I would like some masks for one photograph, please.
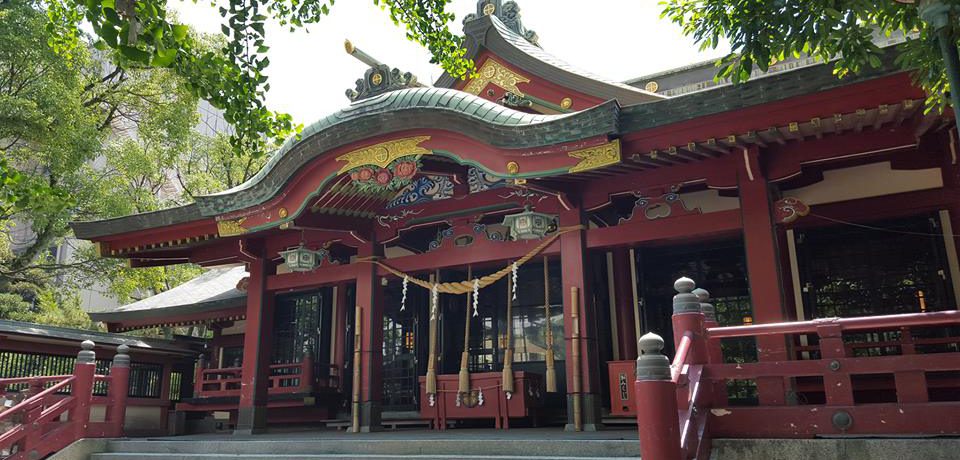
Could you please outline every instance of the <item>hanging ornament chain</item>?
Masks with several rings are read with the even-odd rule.
[[[518,270],[518,266],[516,262],[514,262],[511,267],[512,271],[512,300],[517,300]]]
[[[479,279],[474,279],[473,288],[473,317],[478,317],[478,305],[479,287],[480,283]]]
[[[402,285],[402,293],[401,306],[400,311],[404,311],[408,292],[408,287],[409,277],[406,275],[404,275]]]

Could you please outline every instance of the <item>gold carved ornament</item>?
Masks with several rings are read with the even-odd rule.
[[[384,142],[349,152],[336,158],[339,161],[348,162],[340,169],[339,175],[362,166],[376,166],[382,168],[386,168],[395,160],[399,158],[414,155],[423,155],[432,154],[429,150],[418,145],[430,139],[430,136],[417,136]]]
[[[477,77],[470,80],[462,90],[475,95],[479,95],[488,84],[492,84],[504,90],[515,94],[519,96],[524,96],[517,86],[520,83],[528,83],[532,80],[513,71],[491,58],[488,58],[480,68]]]
[[[249,230],[241,225],[247,218],[240,218],[233,220],[223,220],[217,221],[218,235],[221,237],[227,237],[246,234]]]
[[[579,162],[568,170],[569,173],[575,173],[599,168],[620,163],[621,159],[621,151],[619,138],[608,143],[593,147],[568,152],[568,157],[579,159]]]

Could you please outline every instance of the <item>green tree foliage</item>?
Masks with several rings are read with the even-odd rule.
[[[271,143],[278,143],[300,130],[289,115],[270,111],[264,104],[264,97],[269,88],[266,72],[268,65],[265,25],[269,19],[294,30],[318,22],[330,13],[335,0],[229,0],[217,9],[224,20],[222,31],[227,40],[219,50],[205,49],[185,25],[177,23],[166,7],[166,0],[47,0],[52,46],[66,56],[72,56],[79,43],[78,26],[88,23],[98,38],[97,48],[117,50],[130,66],[169,68],[188,83],[191,91],[225,112],[225,118],[236,128],[230,140],[235,151],[258,156],[263,155]],[[466,60],[461,38],[450,32],[448,25],[455,17],[445,10],[450,0],[373,0],[388,12],[394,23],[406,25],[408,39],[428,47],[436,61],[454,76],[465,76],[473,69],[472,63]]]
[[[70,236],[68,221],[93,220],[151,211],[192,201],[194,194],[220,190],[244,181],[259,169],[264,157],[236,153],[225,136],[207,138],[196,134],[198,99],[186,81],[170,68],[126,67],[126,58],[110,50],[101,51],[85,46],[73,47],[69,56],[54,51],[49,44],[48,17],[40,5],[23,0],[13,0],[0,5],[0,113],[0,273],[0,318],[40,321],[86,327],[90,321],[77,311],[77,289],[98,284],[123,303],[171,288],[201,273],[199,268],[193,265],[132,269],[118,260],[98,258],[93,247],[67,239],[78,248],[68,259],[50,252]],[[198,36],[197,43],[215,51],[217,41]]]
[[[894,0],[838,0],[822,1],[792,0],[666,0],[661,2],[664,16],[682,26],[684,33],[695,38],[703,49],[717,46],[724,40],[731,45],[731,53],[719,60],[718,78],[729,78],[735,83],[746,81],[753,69],[766,70],[771,63],[793,56],[810,55],[826,61],[832,60],[836,75],[841,76],[881,65],[882,50],[872,40],[874,33],[888,34],[899,31],[908,36],[907,42],[900,46],[898,65],[914,72],[917,83],[929,93],[928,106],[944,106],[949,89],[935,31],[922,21],[915,5],[900,3]],[[955,17],[951,23],[950,36],[957,42],[957,22]],[[949,4],[960,5],[957,0],[943,0]]]

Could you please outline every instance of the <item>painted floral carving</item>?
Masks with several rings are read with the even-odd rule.
[[[408,186],[413,180],[420,168],[417,154],[398,158],[391,162],[385,167],[370,165],[361,166],[349,171],[349,175],[354,184],[362,191],[377,193],[384,191],[396,191]]]
[[[389,170],[385,169],[381,169],[383,170],[378,171],[376,175],[376,182],[383,186],[388,186],[393,177]]]
[[[416,173],[418,168],[416,162],[412,161],[401,161],[397,163],[394,173],[397,178],[405,179],[412,178]]]

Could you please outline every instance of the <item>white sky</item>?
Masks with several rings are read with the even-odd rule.
[[[293,33],[276,24],[267,26],[270,64],[268,71],[271,87],[266,100],[271,109],[292,114],[297,123],[308,124],[349,104],[344,91],[363,75],[366,66],[345,53],[342,42],[348,38],[359,48],[384,63],[414,73],[422,83],[432,84],[442,73],[438,66],[430,64],[427,50],[405,38],[403,29],[392,24],[387,14],[374,5],[373,0],[338,0],[326,19]],[[610,79],[620,81],[721,56],[726,49],[711,50],[701,53],[692,40],[683,36],[678,26],[660,17],[661,8],[656,0],[518,0],[525,26],[536,31],[545,50],[575,66]],[[198,2],[175,0],[168,4],[179,12],[181,20],[201,32],[220,33],[221,19],[217,11],[205,0]],[[453,0],[449,8],[458,16],[451,29],[458,34],[462,29],[462,18],[476,9],[476,0]]]

